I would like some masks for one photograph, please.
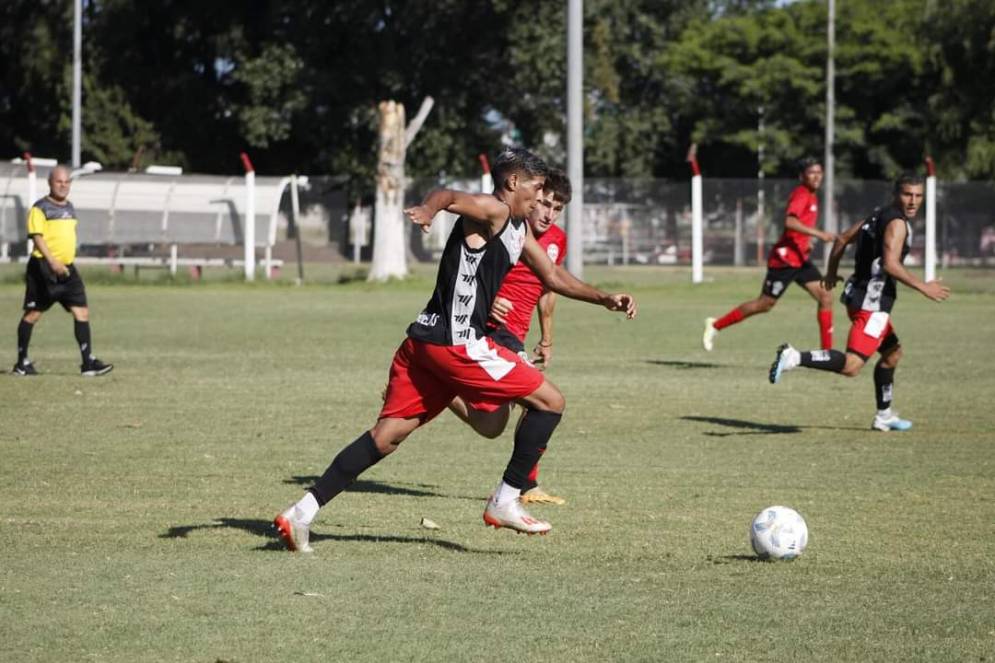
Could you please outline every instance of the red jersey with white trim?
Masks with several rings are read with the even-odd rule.
[[[801,267],[808,259],[811,251],[810,241],[811,237],[803,233],[791,230],[786,228],[778,241],[771,250],[768,257],[768,267],[776,269]],[[818,215],[818,196],[803,185],[798,185],[790,194],[785,216],[794,216],[804,225],[811,228],[816,226]]]
[[[497,296],[505,298],[512,302],[513,309],[506,317],[505,327],[524,343],[529,330],[533,312],[545,288],[541,281],[527,265],[519,260],[506,275]],[[553,263],[558,265],[562,263],[566,255],[567,241],[565,231],[553,224],[547,231],[537,238],[538,243],[546,252]]]

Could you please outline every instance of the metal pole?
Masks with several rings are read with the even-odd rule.
[[[925,218],[925,231],[924,280],[929,281],[936,280],[936,185],[935,166],[931,157],[926,157],[925,161],[927,170],[925,198],[926,205]]]
[[[73,69],[72,118],[71,166],[75,169],[81,166],[81,98],[82,76],[81,54],[82,48],[82,0],[74,0],[74,44]]]
[[[295,240],[298,268],[298,272],[297,285],[302,285],[304,278],[304,273],[302,255],[299,196],[298,187],[298,179],[295,173],[291,178],[290,188],[291,190],[291,212],[294,228]]]
[[[824,175],[824,227],[826,231],[834,234],[838,232],[838,224],[834,208],[834,119],[835,101],[834,80],[835,76],[834,63],[835,39],[835,0],[828,0],[827,51],[826,86],[826,115],[825,138]],[[829,243],[824,243],[825,257],[827,260],[832,247]]]
[[[765,138],[764,132],[765,128],[764,121],[764,106],[759,106],[758,111],[758,179],[757,204],[756,233],[757,237],[757,265],[763,265],[763,228],[765,213],[765,193],[764,189],[765,175],[763,166],[764,160]]]
[[[569,0],[567,10],[568,51],[567,102],[567,153],[568,175],[572,185],[573,196],[567,211],[568,243],[566,262],[568,271],[578,278],[582,278],[583,270],[583,126],[583,0]]]

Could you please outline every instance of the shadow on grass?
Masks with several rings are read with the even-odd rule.
[[[706,362],[698,362],[678,360],[661,360],[652,359],[644,361],[645,363],[682,369],[695,369],[708,368],[706,369],[725,367],[717,364]]]
[[[755,555],[738,554],[740,555],[729,555],[711,558],[710,556],[709,560],[716,565],[733,563],[738,562],[767,563],[767,561],[762,559]]]
[[[279,539],[271,522],[263,520],[228,518],[219,518],[209,524],[176,526],[172,527],[158,537],[165,539],[186,539],[192,532],[204,530],[237,529],[270,540],[254,549],[262,551],[286,551],[286,547]],[[309,539],[312,544],[325,541],[385,543],[429,544],[447,550],[456,552],[493,555],[518,554],[508,551],[472,549],[454,542],[422,536],[375,535],[359,534],[323,534],[312,530]]]
[[[715,424],[739,430],[729,432],[707,431],[702,434],[709,436],[722,437],[740,435],[759,435],[792,434],[815,429],[847,431],[864,431],[868,429],[852,426],[806,426],[773,424],[743,420],[718,417],[692,416],[682,416],[682,420]]]
[[[419,497],[438,497],[479,501],[485,501],[487,497],[473,496],[452,495],[429,490],[438,486],[423,484],[408,484],[413,487],[406,487],[402,485],[365,480],[356,480],[345,492],[365,493]],[[313,485],[320,477],[313,475],[296,475],[284,481],[285,483],[307,487]]]

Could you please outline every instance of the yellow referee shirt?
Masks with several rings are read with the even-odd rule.
[[[73,205],[68,201],[61,205],[46,197],[37,201],[29,211],[27,226],[28,236],[41,235],[53,256],[67,266],[75,260],[77,244],[76,228],[78,223]],[[33,252],[33,257],[44,258],[43,254],[36,248]]]

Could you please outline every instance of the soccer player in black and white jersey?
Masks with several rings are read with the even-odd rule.
[[[516,430],[513,452],[501,481],[487,503],[482,519],[495,528],[505,527],[530,534],[545,534],[552,526],[529,515],[519,501],[521,489],[560,420],[566,402],[563,396],[534,366],[487,336],[489,313],[505,275],[520,257],[539,277],[550,291],[625,313],[629,319],[636,315],[636,301],[628,294],[607,294],[580,281],[554,265],[531,233],[525,218],[537,203],[547,172],[545,162],[524,149],[505,150],[493,163],[494,194],[470,194],[447,190],[432,191],[421,204],[404,211],[412,221],[427,230],[436,214],[443,210],[460,215],[443,251],[434,292],[424,310],[407,329],[407,338],[394,355],[383,406],[374,426],[340,451],[318,481],[302,497],[273,520],[284,543],[291,551],[310,552],[309,527],[320,508],[351,484],[360,474],[395,450],[407,436],[442,412],[457,395],[475,409],[496,409],[513,400],[527,409]]]
[[[897,295],[896,280],[938,302],[946,300],[951,290],[937,280],[922,282],[902,265],[911,247],[912,233],[910,222],[916,215],[923,201],[923,178],[913,174],[905,174],[895,182],[893,203],[887,208],[878,209],[870,216],[852,226],[835,241],[823,283],[825,288],[832,289],[840,279],[837,275],[838,266],[848,244],[856,240],[855,273],[848,279],[841,300],[847,307],[852,326],[848,338],[846,353],[831,349],[800,352],[787,343],[779,347],[769,374],[770,383],[779,383],[784,372],[800,366],[830,371],[849,377],[856,376],[874,353],[879,352],[881,356],[875,367],[874,376],[877,410],[871,429],[883,431],[908,430],[913,423],[900,417],[891,408],[895,368],[902,356],[902,349],[891,322],[891,312]]]

